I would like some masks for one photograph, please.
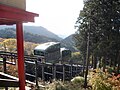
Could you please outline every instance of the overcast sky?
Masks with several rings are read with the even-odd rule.
[[[75,32],[74,26],[80,11],[83,7],[83,0],[26,0],[27,7],[26,5],[26,7],[27,11],[34,12],[34,13],[38,13],[39,15],[39,17],[35,19],[35,23],[33,24],[32,22],[32,25],[41,26],[45,27],[47,29],[52,32],[56,34],[59,34],[67,36]],[[31,25],[30,22],[29,25]]]

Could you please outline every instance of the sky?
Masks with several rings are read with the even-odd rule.
[[[26,0],[26,10],[32,12],[39,14],[39,17],[35,18],[35,23],[29,23],[26,25],[41,26],[58,35],[62,35],[67,37],[68,36],[71,34],[75,33],[76,29],[74,27],[76,21],[78,16],[79,16],[80,9],[81,11],[83,7],[83,0]]]

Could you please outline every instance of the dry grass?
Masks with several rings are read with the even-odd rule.
[[[45,90],[92,90],[90,89],[84,89],[79,83],[75,84],[77,83],[73,83],[69,81],[67,81],[64,83],[60,81],[54,81],[54,82],[47,85],[46,86]]]

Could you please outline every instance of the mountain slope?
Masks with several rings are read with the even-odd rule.
[[[27,41],[37,43],[42,43],[52,41],[59,41],[57,40],[52,38],[48,38],[48,37],[35,34],[34,34],[27,32],[24,31],[24,40]],[[0,32],[0,37],[3,38],[16,38],[16,30],[13,28],[4,28],[6,29],[1,29]]]
[[[27,28],[26,29],[24,32],[24,40],[27,41],[31,42],[38,43],[51,42],[49,41],[56,42],[57,41],[57,42],[60,40],[57,40],[54,38],[49,38],[45,36],[39,35],[38,34],[36,31],[37,30],[33,30],[35,34],[28,32],[30,29],[29,28],[31,27]],[[73,37],[73,35],[71,35],[66,38],[60,41],[61,42],[61,46],[64,47],[65,47],[71,50],[72,51],[77,51],[76,46],[75,48],[75,43]],[[0,29],[0,37],[3,38],[16,38],[16,32],[15,28],[2,28],[4,29]],[[37,32],[41,31],[43,30],[40,30]]]
[[[57,41],[61,41],[63,39],[61,38],[57,35],[49,31],[45,28],[41,26],[24,26],[23,29],[25,32],[30,32],[28,33],[36,34],[42,36],[44,36],[50,38],[56,39]],[[0,25],[0,31],[1,29],[10,28],[14,28],[15,30],[15,25],[11,26],[2,25],[1,27]]]
[[[29,32],[33,34],[36,34],[44,36],[51,38],[53,38],[59,41],[61,41],[63,39],[59,37],[55,34],[49,31],[45,28],[41,26],[24,26],[24,30],[25,32]]]
[[[67,37],[61,41],[61,46],[64,47],[68,48],[69,49],[74,52],[77,51],[78,51],[76,47],[75,46],[74,37],[73,39],[73,34]]]

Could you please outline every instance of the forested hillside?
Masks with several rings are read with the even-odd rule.
[[[60,41],[57,39],[57,40],[53,38],[49,38],[45,36],[40,35],[31,33],[24,31],[24,40],[27,42],[39,43],[52,42],[50,41],[57,42],[61,42],[61,47],[65,47],[71,50],[72,51],[77,51],[77,49],[75,47],[75,43],[73,37],[73,35],[71,35],[64,39]],[[6,29],[1,29],[0,32],[0,38],[16,38],[16,30],[13,28],[4,28]]]
[[[52,38],[48,38],[48,37],[35,34],[34,34],[27,32],[24,31],[24,40],[27,41],[37,43],[42,43],[50,41],[59,41],[57,40]],[[13,28],[6,28],[1,30],[0,31],[0,37],[3,38],[16,38],[16,30]]]
[[[57,35],[51,32],[45,28],[41,26],[24,26],[24,31],[27,32],[34,34],[37,34],[42,36],[46,36],[46,37],[55,39],[59,41],[63,39],[57,36],[59,35]]]
[[[65,47],[71,50],[72,51],[78,51],[76,47],[75,46],[75,42],[73,36],[75,35],[73,34],[67,37],[61,41],[61,46],[64,47]]]
[[[61,41],[63,39],[61,38],[57,35],[51,32],[45,28],[41,26],[24,26],[23,29],[26,33],[27,32],[34,34],[37,34],[41,36],[45,36],[46,37],[55,39],[59,41]],[[2,29],[10,28],[14,28],[15,30],[15,26],[14,25],[12,26],[1,25],[0,27],[0,31]]]

